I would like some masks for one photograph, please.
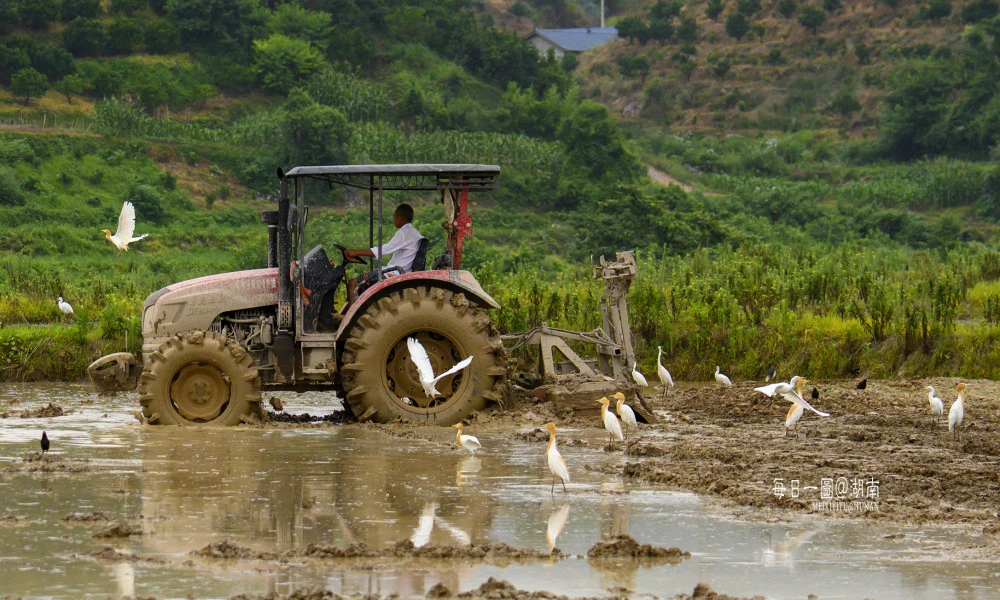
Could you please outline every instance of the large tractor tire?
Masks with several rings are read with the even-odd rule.
[[[341,359],[344,390],[352,412],[361,421],[388,422],[395,420],[442,425],[451,425],[469,417],[472,413],[485,407],[489,401],[500,401],[499,391],[506,378],[506,355],[501,341],[487,314],[469,302],[465,295],[436,287],[414,287],[391,293],[372,304],[351,329]],[[408,337],[417,337],[427,352],[435,373],[442,373],[470,355],[474,358],[470,365],[458,373],[438,381],[437,388],[441,396],[430,399],[423,390],[405,343]]]
[[[228,426],[240,424],[248,417],[260,415],[261,380],[251,358],[239,344],[213,332],[194,331],[178,335],[164,342],[145,364],[139,383],[143,416],[152,424]]]

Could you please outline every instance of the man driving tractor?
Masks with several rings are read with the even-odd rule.
[[[381,268],[383,277],[389,277],[410,272],[423,236],[411,225],[415,213],[411,205],[403,203],[396,208],[393,215],[394,225],[398,230],[390,240],[381,247],[382,256],[392,254],[391,259],[386,267],[377,266],[376,269]],[[371,270],[347,281],[347,302],[345,308],[353,303],[356,298],[379,279],[377,270]],[[344,255],[349,259],[363,257],[379,257],[379,246],[369,248],[345,250]]]

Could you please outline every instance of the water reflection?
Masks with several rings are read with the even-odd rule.
[[[556,545],[557,538],[566,524],[570,510],[569,504],[564,504],[556,509],[550,514],[547,522],[546,539],[548,545],[548,549],[551,554]]]

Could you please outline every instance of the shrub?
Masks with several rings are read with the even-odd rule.
[[[920,19],[927,21],[939,20],[950,16],[952,9],[951,0],[929,0],[928,4],[920,9]]]
[[[750,30],[750,22],[744,14],[739,12],[733,12],[727,17],[725,27],[726,33],[731,37],[737,40],[741,40]]]
[[[705,14],[710,20],[715,21],[724,10],[725,6],[724,0],[709,0],[705,9]]]
[[[777,7],[778,12],[786,19],[794,15],[797,10],[797,0],[779,0]]]
[[[176,28],[171,22],[165,19],[158,19],[147,26],[145,33],[145,44],[148,51],[153,54],[169,54],[177,49],[180,43],[180,37]]]
[[[286,93],[296,85],[302,83],[325,66],[326,62],[318,50],[305,41],[290,38],[280,34],[272,34],[268,39],[253,41],[254,53],[253,69],[265,90],[277,93]]]

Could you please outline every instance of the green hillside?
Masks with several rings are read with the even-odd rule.
[[[138,311],[145,295],[175,280],[263,264],[265,233],[258,212],[272,205],[276,168],[305,164],[400,162],[488,162],[502,165],[501,188],[473,205],[475,228],[464,262],[505,307],[494,317],[506,332],[549,323],[584,330],[596,326],[600,288],[587,275],[591,255],[637,249],[641,274],[630,300],[642,355],[662,344],[676,376],[703,379],[722,363],[737,377],[755,377],[774,362],[816,377],[898,373],[1000,376],[999,362],[980,360],[1000,331],[1000,257],[996,243],[999,180],[991,156],[995,136],[993,31],[1000,31],[994,3],[954,4],[948,14],[937,4],[816,4],[826,17],[812,29],[800,22],[807,3],[609,3],[611,21],[631,37],[573,59],[541,56],[522,36],[532,26],[583,26],[594,19],[596,3],[386,0],[382,2],[218,0],[14,0],[0,12],[0,379],[79,377],[88,361],[111,349],[139,349]],[[330,191],[312,212],[310,235],[351,245],[364,240],[367,218],[353,195]],[[99,231],[113,225],[125,199],[137,205],[138,232],[151,234],[119,260]],[[440,247],[443,242],[436,198],[407,196],[417,207],[416,226]],[[54,302],[61,294],[78,309],[75,321],[62,323]],[[736,38],[726,31],[730,15],[744,15],[748,30]]]

